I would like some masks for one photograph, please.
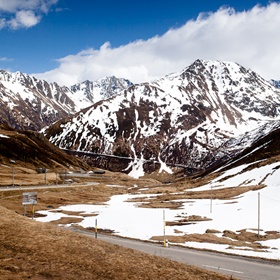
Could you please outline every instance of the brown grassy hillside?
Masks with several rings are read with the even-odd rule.
[[[174,279],[187,279],[196,280],[201,279],[216,280],[229,278],[218,274],[201,269],[171,261],[155,256],[147,255],[140,252],[103,242],[90,237],[77,234],[50,224],[39,223],[22,216],[0,206],[0,270],[1,280],[34,279],[115,279]]]
[[[80,160],[75,157],[68,155],[52,144],[41,134],[36,132],[30,131],[21,131],[21,132],[10,129],[6,127],[0,126],[0,164],[13,165],[18,166],[22,166],[30,168],[46,168],[51,169],[69,167],[71,166],[84,168],[88,168],[88,166]]]

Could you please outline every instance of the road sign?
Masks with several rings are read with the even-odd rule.
[[[31,204],[32,205],[37,204],[37,192],[31,192],[27,193],[23,193],[22,196],[22,203],[23,205],[27,205]]]

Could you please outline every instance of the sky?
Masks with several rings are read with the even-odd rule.
[[[280,38],[279,34],[280,18],[280,1],[253,1],[223,0],[210,1],[200,0],[146,1],[122,0],[118,1],[72,0],[0,0],[0,68],[13,72],[18,71],[36,76],[38,78],[68,86],[87,80],[95,81],[106,76],[114,76],[128,79],[135,83],[153,80],[174,72],[180,71],[197,59],[231,61],[236,62],[255,71],[266,79],[280,80]]]

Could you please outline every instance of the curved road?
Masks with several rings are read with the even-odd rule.
[[[205,268],[206,269],[215,271],[223,274],[232,276],[238,279],[247,280],[280,280],[280,262],[274,262],[267,260],[252,259],[239,256],[233,256],[211,252],[185,248],[174,246],[164,247],[159,244],[134,240],[113,236],[102,235],[98,234],[98,239],[133,249],[154,255],[163,257],[180,262]],[[14,190],[19,189],[23,190],[34,189],[43,189],[52,187],[61,188],[73,187],[73,185],[56,185],[52,186],[48,185],[47,186],[19,187],[4,187],[0,188],[0,191]],[[96,234],[72,228],[69,229],[84,234],[93,236]]]
[[[191,249],[174,246],[164,247],[159,244],[117,237],[98,234],[98,239],[115,244],[137,250],[146,253],[163,257],[183,263],[197,266],[223,274],[235,277],[235,278],[245,280],[280,280],[280,261],[279,263],[266,260],[261,260],[253,259],[237,256],[233,256],[211,252]],[[84,234],[94,236],[94,233],[91,233],[71,228],[75,231]]]

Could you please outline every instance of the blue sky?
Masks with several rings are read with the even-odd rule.
[[[179,71],[190,64],[197,58],[235,61],[256,71],[267,78],[280,79],[280,73],[278,69],[280,64],[279,46],[280,6],[279,1],[212,1],[198,0],[194,1],[178,0],[168,1],[148,0],[137,1],[53,0],[0,0],[0,69],[5,69],[11,71],[19,71],[37,76],[43,79],[69,85],[88,79],[92,80],[111,75],[128,78],[135,82],[150,80],[175,71]]]

